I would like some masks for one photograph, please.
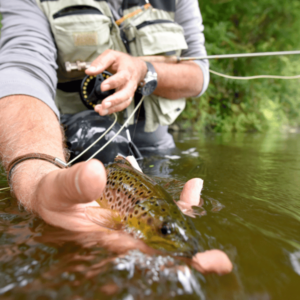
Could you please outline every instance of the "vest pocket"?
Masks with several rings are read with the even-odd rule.
[[[138,55],[147,55],[166,54],[169,52],[174,52],[178,55],[182,49],[187,49],[187,45],[184,36],[183,30],[181,26],[171,20],[157,19],[155,20],[144,21],[140,24],[135,26],[135,32],[136,44]]]
[[[52,23],[56,44],[58,51],[58,60],[62,67],[67,60],[72,62],[79,61],[91,61],[107,49],[112,48],[112,41],[110,35],[110,31],[112,24],[110,18],[102,14],[100,10],[96,9],[89,9],[83,10],[61,11],[53,15],[53,19]]]

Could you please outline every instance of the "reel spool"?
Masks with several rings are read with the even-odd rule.
[[[106,79],[113,75],[112,74],[106,71],[105,71],[95,76],[90,76],[88,75],[82,80],[80,88],[80,96],[83,103],[88,109],[93,109],[96,105],[101,103],[105,98],[113,94],[115,91],[114,89],[108,91],[102,92],[100,87],[102,82]]]

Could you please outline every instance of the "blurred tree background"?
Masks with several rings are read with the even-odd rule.
[[[300,103],[299,99],[300,87],[300,80],[278,80],[262,79],[247,81],[230,80],[211,74],[211,80],[207,92],[199,99],[194,99],[187,102],[187,108],[177,121],[183,128],[192,127],[199,131],[206,130],[218,132],[226,132],[235,131],[240,132],[278,130],[286,126],[298,127],[300,123]],[[295,50],[300,49],[299,29],[300,15],[300,2],[293,0],[288,1],[260,0],[249,1],[239,0],[199,0],[200,8],[205,26],[206,48],[209,55],[252,52]],[[273,75],[300,75],[300,56],[283,56],[281,57],[251,58],[216,60],[210,60],[210,68],[221,73],[237,76],[247,76],[268,74]]]
[[[177,122],[183,128],[193,128],[199,131],[229,132],[233,131],[240,132],[279,130],[286,126],[299,127],[300,123],[300,103],[299,99],[300,87],[300,80],[280,80],[262,79],[247,81],[230,80],[211,74],[211,80],[207,92],[199,99],[191,99],[182,115],[178,118]],[[208,55],[267,51],[280,51],[300,49],[299,29],[300,25],[300,2],[296,0],[285,1],[265,0],[246,1],[242,0],[199,0],[200,7],[205,27],[206,46]],[[300,74],[300,56],[283,56],[281,57],[251,58],[216,60],[210,60],[210,69],[230,75],[241,76],[261,75],[265,74],[276,75],[295,75]]]

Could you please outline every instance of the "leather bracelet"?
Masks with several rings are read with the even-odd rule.
[[[65,162],[58,158],[54,157],[50,155],[39,153],[31,153],[17,157],[9,163],[7,173],[7,179],[10,186],[11,186],[10,182],[13,169],[20,163],[27,160],[36,159],[43,160],[51,163],[62,169],[67,168],[67,164]]]

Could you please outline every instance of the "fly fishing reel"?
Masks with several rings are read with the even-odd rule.
[[[112,74],[106,71],[105,71],[95,76],[85,76],[81,83],[80,92],[80,96],[83,103],[88,109],[93,109],[96,105],[101,103],[105,98],[113,94],[115,92],[114,88],[113,90],[105,91],[106,92],[101,91],[101,85],[103,81],[109,78]]]
[[[108,78],[112,76],[112,74],[106,71],[105,71],[100,74],[96,76],[87,76],[82,80],[80,90],[80,95],[81,99],[85,106],[89,109],[93,109],[96,105],[101,103],[105,98],[113,94],[116,91],[113,89],[105,92],[101,91],[101,83]],[[140,84],[135,93],[141,94],[143,96],[147,96],[151,95],[157,86],[157,74],[152,64],[148,62],[146,62],[147,67],[147,71],[146,75],[144,79]]]

